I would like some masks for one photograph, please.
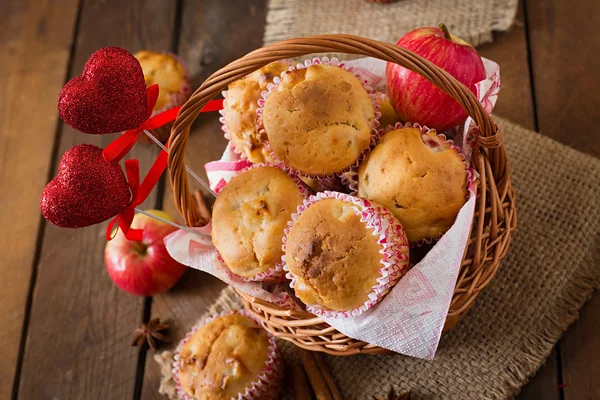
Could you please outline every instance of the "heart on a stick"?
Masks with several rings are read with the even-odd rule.
[[[58,110],[61,118],[69,125],[75,129],[85,133],[94,134],[102,134],[118,132],[136,128],[148,118],[146,86],[142,70],[138,60],[126,50],[118,47],[104,47],[95,52],[87,61],[81,75],[72,79],[63,87],[58,100]]]
[[[129,204],[131,200],[130,188],[122,169],[118,162],[106,162],[102,155],[103,148],[87,144],[82,144],[73,147],[63,154],[60,162],[57,176],[47,184],[42,194],[40,205],[44,217],[50,222],[60,227],[77,228],[88,226],[102,222],[121,213]]]

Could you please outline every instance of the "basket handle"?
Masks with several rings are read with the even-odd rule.
[[[492,168],[496,182],[504,182],[507,175],[506,155],[502,143],[502,136],[498,128],[471,91],[449,74],[429,61],[404,48],[391,44],[351,35],[339,34],[329,34],[286,40],[255,50],[223,67],[208,77],[183,106],[174,123],[169,141],[169,155],[168,160],[170,177],[176,205],[188,226],[196,226],[203,220],[195,200],[189,189],[189,184],[185,168],[184,155],[191,126],[203,107],[231,83],[274,61],[302,56],[314,53],[342,53],[373,57],[386,61],[396,63],[424,77],[455,99],[475,122],[479,129],[476,143],[479,149],[483,148]]]

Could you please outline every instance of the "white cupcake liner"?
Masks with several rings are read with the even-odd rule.
[[[281,260],[275,264],[275,267],[252,277],[244,277],[234,273],[227,266],[220,252],[217,249],[217,260],[222,263],[225,268],[230,279],[237,282],[267,282],[280,283],[285,281],[285,272],[283,269],[283,263]],[[285,172],[292,178],[301,194],[305,198],[311,194],[310,190],[298,177],[291,174],[287,171],[283,170]],[[272,167],[282,169],[276,165],[265,163],[257,163],[242,169],[235,174],[232,179],[241,174],[252,169],[263,167]]]
[[[448,139],[446,135],[442,133],[437,133],[436,129],[431,129],[418,123],[405,122],[407,123],[396,122],[396,124],[387,126],[385,129],[379,129],[378,134],[379,140],[388,132],[395,130],[406,128],[418,128],[428,139],[434,141],[431,137],[433,135],[441,139],[448,149],[454,150],[461,158],[467,172],[465,185],[467,189],[466,201],[468,200],[473,189],[474,174],[472,168],[467,162],[464,154],[459,147],[454,144],[453,140]],[[351,195],[356,196],[358,195],[358,168],[355,168],[344,177],[345,183],[348,187]],[[440,239],[443,235],[443,233],[435,237],[422,239],[421,241],[410,244],[411,248],[417,247],[432,243]]]
[[[170,99],[165,106],[159,109],[153,111],[150,117],[152,117],[170,109],[184,104],[191,96],[191,88],[189,80],[189,76],[187,68],[184,63],[182,59],[175,54],[168,52],[162,52],[162,54],[170,56],[176,59],[179,64],[181,65],[184,72],[184,83],[178,92],[171,94]]]
[[[232,136],[227,127],[226,120],[226,106],[219,110],[220,117],[219,120],[221,124],[221,129],[224,133],[224,137],[231,143],[231,147],[235,154],[239,155],[241,159],[248,159],[243,149],[238,148],[232,140]],[[228,91],[226,90],[221,92],[224,100],[224,104],[226,104],[227,95]],[[292,69],[293,61],[291,60],[281,60],[287,62]],[[259,133],[259,128],[257,124],[255,118],[255,128],[257,133]]]
[[[244,393],[239,393],[237,397],[233,397],[232,400],[274,400],[280,392],[283,378],[283,361],[280,354],[275,337],[267,331],[269,339],[269,354],[265,366],[256,380],[251,383]],[[201,328],[218,317],[236,314],[242,315],[250,318],[256,322],[264,329],[260,320],[255,317],[252,313],[242,309],[243,310],[232,310],[219,313],[198,322],[194,326],[186,335],[177,347],[174,357],[173,370],[173,379],[175,382],[178,395],[181,400],[194,400],[194,398],[187,395],[183,389],[179,375],[180,371],[179,360],[179,355],[181,351],[190,338]]]
[[[290,287],[295,290],[296,278],[285,263],[286,259],[285,254],[288,236],[293,226],[304,211],[314,204],[322,200],[332,198],[353,204],[356,214],[361,216],[361,222],[365,223],[368,228],[372,229],[372,235],[378,237],[378,242],[382,247],[380,252],[383,256],[379,271],[381,275],[377,280],[377,284],[373,286],[368,300],[358,308],[345,311],[334,311],[318,305],[306,305],[306,310],[318,316],[347,318],[360,315],[377,304],[392,288],[408,270],[409,264],[409,246],[404,230],[399,222],[388,209],[372,201],[342,193],[325,191],[309,197],[299,207],[286,228],[282,248],[284,252],[283,260],[284,264],[283,268],[286,272],[286,277],[291,280]]]
[[[361,83],[368,94],[373,104],[375,110],[374,123],[369,145],[357,158],[354,163],[335,173],[331,174],[311,174],[300,171],[288,166],[285,162],[278,158],[270,146],[268,141],[264,142],[265,150],[269,152],[274,164],[296,175],[311,179],[332,179],[337,177],[343,179],[343,174],[357,167],[362,159],[369,153],[376,144],[378,136],[379,121],[381,114],[379,110],[380,106],[373,88],[369,85],[367,79],[364,78],[359,70],[347,65],[336,58],[321,57],[321,58],[316,57],[298,64],[294,67],[290,67],[289,71],[297,69],[307,68],[313,65],[326,65],[339,67],[353,74]],[[281,77],[275,77],[272,84],[267,85],[267,91],[262,92],[261,97],[258,102],[258,107],[256,111],[256,122],[260,133],[262,134],[266,131],[262,122],[263,109],[266,99],[281,82]]]

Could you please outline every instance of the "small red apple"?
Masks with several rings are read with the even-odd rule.
[[[400,118],[406,122],[416,122],[439,131],[444,131],[462,123],[466,120],[467,114],[455,100],[423,77],[409,70],[394,63],[387,63],[386,73],[387,91],[393,107]],[[430,27],[416,29],[403,36],[396,44],[409,50],[423,57],[447,72],[476,94],[475,83],[484,80],[486,76],[484,66],[480,56],[474,48],[460,38],[449,33],[445,25],[440,24],[440,28]]]
[[[110,277],[119,288],[131,294],[142,296],[152,296],[165,292],[175,285],[187,268],[171,258],[166,249],[163,239],[178,228],[140,213],[136,213],[132,223],[132,229],[143,229],[143,237],[141,241],[128,241],[120,230],[112,241],[107,242],[104,255],[106,268]],[[173,221],[170,215],[162,211],[150,209],[149,213],[166,220]]]

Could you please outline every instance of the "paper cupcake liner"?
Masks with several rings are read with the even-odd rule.
[[[242,282],[267,282],[280,283],[285,281],[285,271],[283,271],[283,262],[279,261],[274,267],[253,277],[244,277],[234,273],[227,266],[220,252],[217,249],[217,259],[224,265],[228,275],[233,281]],[[305,198],[311,194],[310,190],[298,177],[291,174],[287,171],[284,171],[292,178],[301,194]],[[269,167],[280,168],[276,165],[265,163],[257,163],[242,169],[235,174],[232,179],[241,174],[252,169],[263,167]]]
[[[245,392],[231,399],[240,400],[274,400],[278,395],[280,391],[283,378],[283,361],[277,345],[276,339],[271,333],[267,332],[269,339],[269,354],[265,366],[256,380],[251,383],[250,387],[247,387]],[[187,395],[183,389],[180,379],[179,354],[192,335],[198,331],[199,329],[218,317],[236,314],[243,315],[250,318],[258,323],[262,328],[262,322],[251,313],[245,310],[231,310],[216,314],[200,321],[187,333],[185,337],[178,345],[174,356],[173,371],[173,379],[175,382],[178,395],[181,400],[195,400]]]
[[[339,67],[353,74],[361,83],[369,95],[375,109],[374,124],[369,145],[357,158],[355,162],[338,172],[331,174],[315,174],[305,173],[289,166],[275,154],[268,141],[264,142],[265,149],[269,152],[274,164],[287,171],[296,175],[311,179],[327,179],[342,178],[344,173],[357,167],[362,159],[369,153],[376,144],[381,114],[379,110],[380,106],[372,87],[368,84],[368,80],[364,78],[360,70],[356,69],[341,62],[336,58],[321,57],[321,58],[316,57],[298,64],[294,67],[290,67],[289,71],[297,69],[307,68],[313,65],[327,65]],[[258,107],[256,113],[257,117],[256,120],[259,131],[262,135],[265,131],[262,121],[263,109],[266,99],[281,82],[281,77],[275,77],[272,84],[267,85],[267,91],[263,92],[258,102]]]
[[[232,141],[232,137],[227,127],[226,122],[226,107],[221,108],[219,111],[220,116],[219,120],[221,124],[221,129],[224,133],[224,137],[231,143],[231,147],[235,154],[239,155],[243,159],[247,159],[247,157],[243,150],[237,147],[235,143]],[[227,98],[227,90],[221,92],[225,103]],[[281,60],[288,63],[291,69],[293,64],[293,60]],[[255,128],[259,133],[258,126],[256,123]]]
[[[437,133],[435,129],[431,129],[418,123],[405,122],[405,123],[398,122],[393,126],[390,125],[384,129],[380,129],[378,132],[378,139],[382,138],[386,133],[394,130],[406,128],[416,128],[433,141],[430,137],[434,135],[438,138],[442,139],[447,148],[455,151],[461,158],[467,172],[465,185],[467,190],[466,200],[468,200],[473,190],[473,179],[474,175],[471,167],[467,162],[464,154],[459,147],[454,144],[453,140],[447,138],[445,134],[441,133]],[[357,167],[344,176],[345,183],[349,188],[351,195],[358,196],[358,169]],[[433,243],[441,238],[444,234],[441,234],[435,237],[422,239],[421,241],[410,244],[411,248]],[[435,141],[436,145],[440,142]]]
[[[380,252],[383,256],[379,270],[380,276],[377,280],[377,284],[373,286],[367,301],[357,308],[345,311],[333,311],[317,305],[306,305],[307,310],[316,315],[328,317],[354,317],[360,315],[378,303],[391,289],[408,270],[409,264],[409,248],[407,239],[403,229],[399,222],[388,209],[372,201],[342,193],[325,191],[309,197],[298,208],[297,213],[293,214],[291,219],[286,228],[282,248],[284,252],[283,260],[284,264],[283,268],[286,272],[286,277],[291,280],[290,287],[295,290],[296,278],[285,263],[286,259],[285,253],[288,237],[291,229],[303,212],[314,204],[324,199],[333,198],[353,204],[357,215],[361,217],[361,222],[365,223],[368,228],[372,229],[372,234],[378,238],[378,243],[383,247]]]

